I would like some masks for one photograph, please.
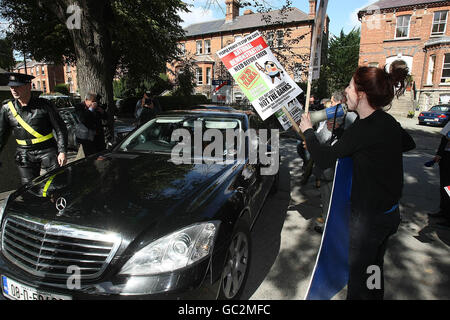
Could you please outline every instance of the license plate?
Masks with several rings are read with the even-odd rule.
[[[8,298],[16,300],[73,300],[70,296],[55,294],[38,290],[34,288],[24,285],[5,276],[2,276],[2,287],[3,295]]]
[[[426,119],[423,121],[428,122],[436,122],[439,120],[437,119]]]

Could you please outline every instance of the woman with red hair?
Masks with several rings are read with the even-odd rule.
[[[348,300],[384,299],[383,263],[388,239],[397,232],[400,223],[399,202],[402,195],[403,183],[403,152],[415,149],[415,143],[411,137],[392,116],[386,113],[383,108],[390,105],[394,98],[404,93],[408,71],[405,67],[393,64],[390,71],[373,67],[359,67],[345,91],[349,111],[356,112],[359,116],[352,126],[346,130],[340,140],[333,146],[321,145],[315,136],[311,123],[309,114],[304,114],[300,126],[305,135],[308,149],[316,164],[323,168],[333,167],[338,158],[352,157],[353,161],[353,179],[351,195],[350,238]],[[369,289],[366,282],[373,272],[368,274],[368,269],[378,265],[381,272],[381,288]]]

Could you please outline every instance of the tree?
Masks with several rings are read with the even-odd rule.
[[[343,30],[341,32],[339,36],[332,37],[330,41],[329,48],[328,62],[326,68],[326,74],[330,91],[332,92],[345,89],[350,82],[354,73],[358,66],[359,60],[360,38],[360,29],[354,29],[346,35]]]
[[[15,61],[11,42],[7,39],[0,39],[0,68],[10,71],[14,68],[15,65]]]
[[[13,41],[14,48],[19,51],[30,53],[35,59],[52,62],[76,62],[81,96],[90,91],[99,93],[110,110],[114,110],[113,91],[113,77],[117,74],[121,76],[126,75],[136,83],[151,79],[164,70],[166,62],[172,59],[177,53],[177,39],[184,34],[180,24],[181,20],[177,14],[179,10],[187,10],[185,4],[179,0],[80,0],[77,5],[71,0],[0,0],[0,15],[11,23],[11,29],[6,36]]]

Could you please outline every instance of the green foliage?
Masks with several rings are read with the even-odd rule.
[[[60,93],[64,95],[70,96],[70,90],[68,85],[64,84],[57,84],[54,88],[54,92],[56,93]]]
[[[173,94],[174,96],[181,97],[189,97],[193,93],[195,86],[195,78],[192,64],[188,62],[185,62],[181,70],[178,75],[176,82],[176,89]]]
[[[359,60],[360,38],[360,29],[354,29],[346,35],[342,30],[339,36],[335,36],[330,39],[329,46],[329,52],[328,61],[325,72],[330,92],[341,91],[347,87],[351,80],[358,66]]]
[[[11,42],[9,39],[0,39],[0,68],[4,69],[8,71],[12,70],[15,65],[15,61]]]
[[[177,54],[177,40],[183,36],[184,32],[180,26],[181,20],[178,15],[178,11],[188,11],[186,6],[181,0],[102,0],[78,2],[85,13],[102,11],[98,16],[89,16],[98,30],[92,30],[92,37],[98,32],[106,30],[106,40],[111,42],[112,52],[104,52],[105,57],[108,54],[112,56],[112,63],[108,64],[113,74],[119,70],[122,77],[126,76],[129,82],[128,87],[139,88],[141,83],[157,78],[160,73],[165,71],[166,63],[172,60]],[[76,62],[79,53],[85,49],[79,42],[75,41],[78,30],[70,31],[65,24],[70,15],[65,13],[68,5],[72,5],[74,1],[64,0],[59,1],[49,0],[0,0],[0,17],[8,21],[11,25],[11,31],[7,32],[7,38],[11,40],[15,50],[31,55],[38,61],[60,62],[64,59],[68,62]],[[96,53],[106,49],[101,47],[93,47],[88,49]],[[91,70],[92,74],[98,72],[94,77],[99,77],[99,70]],[[81,21],[82,29],[87,25]],[[86,19],[84,13],[81,19]]]

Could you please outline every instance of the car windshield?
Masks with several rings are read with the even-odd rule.
[[[231,151],[229,145],[226,145],[226,130],[236,130],[242,128],[240,119],[234,118],[206,116],[201,115],[197,116],[188,115],[186,116],[163,116],[152,120],[140,128],[123,142],[118,148],[119,151],[126,152],[159,153],[166,153],[170,154],[175,146],[181,142],[181,138],[177,138],[173,142],[172,137],[175,131],[179,129],[185,129],[177,131],[190,136],[191,145],[194,151],[195,140],[194,132],[200,132],[201,146],[202,150],[215,141],[215,137],[205,143],[202,138],[206,131],[210,129],[213,134],[221,133],[222,138],[223,156]],[[235,146],[232,152],[237,152]],[[187,142],[183,138],[183,143]]]
[[[450,110],[450,106],[436,106],[432,108],[431,111],[445,112],[449,112]]]

